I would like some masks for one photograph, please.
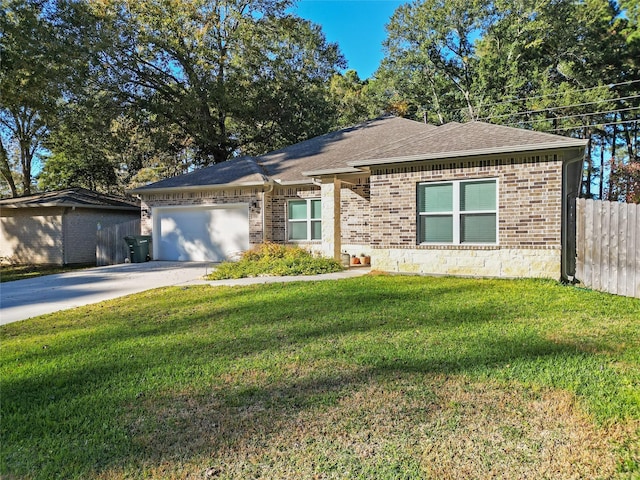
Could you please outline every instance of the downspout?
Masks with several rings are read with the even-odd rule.
[[[576,200],[580,192],[582,180],[582,168],[577,168],[575,172],[572,172],[572,167],[575,168],[575,163],[584,161],[584,151],[582,151],[582,155],[574,157],[563,163],[562,178],[562,197],[561,234],[561,281],[568,283],[575,281],[576,265]],[[575,182],[575,187],[571,189],[570,176],[573,173],[576,175]]]

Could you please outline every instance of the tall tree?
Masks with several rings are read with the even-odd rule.
[[[335,127],[344,127],[356,124],[367,119],[369,112],[367,101],[367,81],[362,81],[355,70],[349,70],[343,74],[338,73],[333,76],[330,81],[329,89],[332,102],[336,106],[335,113],[336,118],[335,123]]]
[[[102,24],[116,47],[104,57],[102,78],[110,82],[109,88],[118,93],[123,101],[133,103],[181,129],[186,139],[191,140],[196,151],[196,163],[204,165],[223,161],[238,153],[253,153],[316,134],[326,126],[323,119],[329,108],[326,98],[326,82],[343,62],[336,45],[328,44],[318,27],[284,13],[290,5],[289,0],[159,0],[147,2],[131,2],[123,0],[105,0],[95,6],[104,20]]]
[[[492,16],[492,4],[487,0],[426,0],[400,6],[393,15],[387,28],[388,37],[384,44],[385,57],[375,77],[379,81],[384,79],[390,97],[398,95],[410,104],[409,113],[432,120],[433,115],[440,122],[463,119],[474,119],[477,115],[473,89],[476,59],[474,43],[476,38],[482,35],[490,23]],[[462,105],[466,110],[460,111]]]
[[[72,4],[45,0],[0,0],[0,141],[3,145],[2,149],[0,174],[9,185],[14,196],[19,194],[11,166],[13,162],[20,165],[22,186],[21,193],[27,194],[31,193],[33,161],[38,159],[50,125],[55,119],[59,105],[75,83],[84,76],[87,68],[86,48],[82,45],[84,36],[63,19],[74,16]],[[10,143],[17,145],[17,161],[12,162],[13,149],[9,148]]]
[[[617,129],[615,125],[638,106],[638,86],[634,79],[639,79],[633,58],[640,52],[632,49],[621,32],[629,32],[626,19],[622,18],[617,5],[606,0],[587,0],[582,2],[541,0],[519,0],[496,2],[497,17],[485,36],[478,42],[478,56],[477,89],[484,93],[486,101],[480,108],[480,117],[490,121],[591,139],[590,155],[586,162],[583,194],[588,197],[605,195],[605,188],[608,164],[603,155],[609,144],[618,143],[616,136],[633,126],[623,121],[622,128]]]

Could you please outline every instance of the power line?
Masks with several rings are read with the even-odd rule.
[[[594,124],[582,125],[570,127],[562,127],[551,129],[545,129],[540,131],[548,133],[552,132],[572,130],[576,130],[585,128],[596,127],[600,127],[618,125],[633,123],[639,122],[640,119],[635,119],[631,120],[613,122],[599,123]]]
[[[604,99],[596,101],[575,104],[563,106],[551,107],[543,109],[534,110],[530,110],[522,112],[518,112],[495,115],[479,118],[480,121],[490,120],[498,118],[517,116],[522,115],[531,114],[554,111],[564,109],[598,104],[603,103],[627,100],[633,99],[640,98],[640,94],[630,96],[614,98],[610,99]]]
[[[574,118],[581,118],[598,115],[602,115],[622,112],[636,110],[640,109],[640,107],[630,107],[628,108],[611,110],[607,111],[593,112],[578,114],[570,115],[561,117],[543,118],[542,119],[526,120],[505,124],[505,125],[509,126],[513,126],[525,124],[529,124],[552,121],[563,120]]]
[[[602,85],[574,90],[572,90],[569,92],[559,92],[542,95],[533,96],[529,97],[524,97],[512,99],[485,105],[476,106],[477,109],[484,108],[492,106],[501,105],[507,103],[512,103],[529,100],[542,98],[553,97],[564,94],[569,93],[575,93],[589,91],[599,89],[605,87],[610,89],[616,87],[624,85],[629,85],[640,82],[640,79],[639,79],[622,82]],[[458,109],[459,111],[466,110],[466,108],[462,108]]]

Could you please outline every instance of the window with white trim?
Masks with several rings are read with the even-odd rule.
[[[321,240],[321,203],[320,199],[307,199],[305,200],[289,200],[287,206],[287,212],[288,240],[292,241]]]
[[[453,244],[496,244],[498,236],[497,207],[497,179],[472,180],[427,183],[419,184],[417,197],[418,225],[418,243]]]

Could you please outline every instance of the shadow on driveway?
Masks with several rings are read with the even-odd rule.
[[[0,325],[66,309],[99,302],[155,288],[177,285],[185,283],[200,283],[202,277],[212,269],[210,262],[171,262],[154,261],[143,263],[123,264],[75,271],[4,283],[0,284]]]

